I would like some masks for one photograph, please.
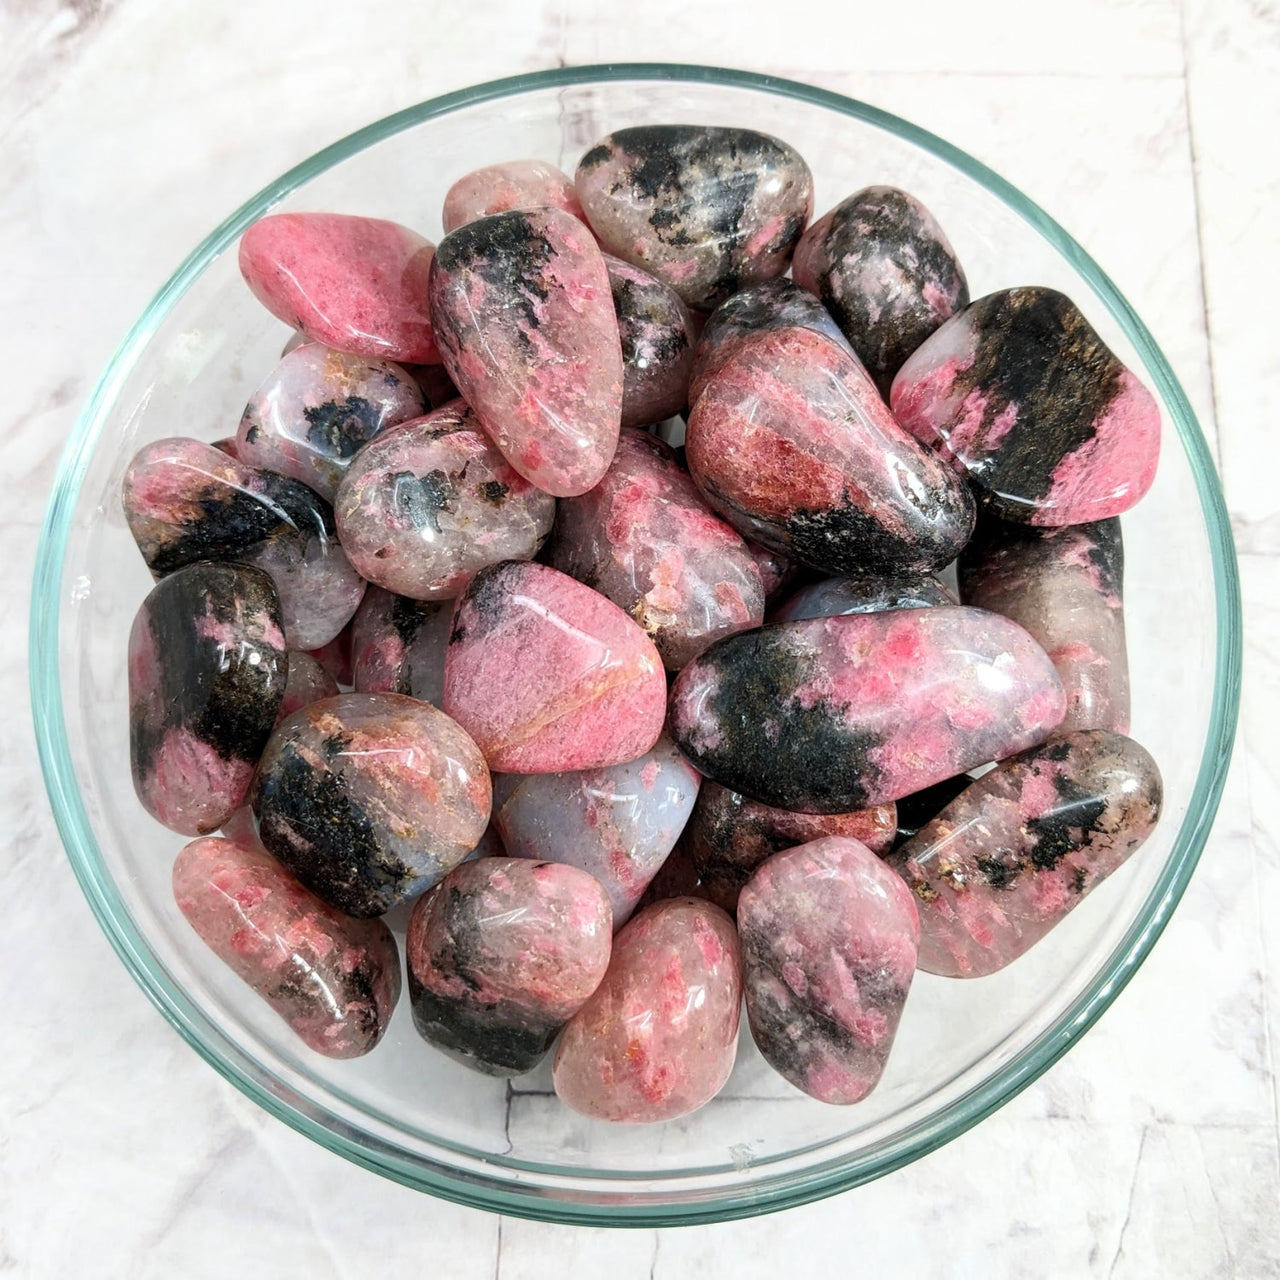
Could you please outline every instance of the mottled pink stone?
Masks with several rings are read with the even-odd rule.
[[[498,857],[466,861],[416,904],[405,935],[410,990],[415,1026],[424,1039],[456,1060],[489,1075],[510,1076],[531,1070],[545,1055],[557,1033],[598,987],[610,962],[612,930],[610,905],[601,885],[588,873],[567,865]]]
[[[430,242],[400,224],[372,218],[328,213],[285,213],[263,217],[244,233],[239,248],[239,269],[254,294],[271,313],[325,346],[359,355],[411,363],[432,363],[440,360],[428,312],[427,286],[434,250]]]
[[[209,948],[276,1011],[310,1048],[330,1058],[347,1059],[368,1053],[384,1034],[401,989],[400,961],[394,937],[382,921],[350,919],[317,897],[251,841],[207,837],[193,841],[178,854],[172,875],[174,897],[179,909]]]
[[[782,622],[721,640],[679,674],[671,693],[670,732],[694,767],[723,785],[774,807],[814,813],[838,813],[894,800],[979,765],[1014,754],[1044,739],[1064,717],[1066,695],[1051,661],[1024,629],[998,615],[958,605]]]
[[[619,332],[605,260],[586,226],[561,210],[548,208],[497,214],[464,225],[443,238],[432,266],[429,302],[442,357],[452,379],[506,459],[525,479],[557,497],[585,493],[604,476],[616,446],[622,407],[623,371]]]
[[[379,434],[351,461],[335,498],[335,519],[347,556],[366,579],[400,595],[426,600],[454,598],[479,569],[499,561],[532,558],[551,529],[555,516],[555,500],[517,473],[494,446],[471,409],[459,399],[449,405]]]
[[[339,687],[333,676],[312,656],[304,652],[295,650],[288,653],[288,674],[283,696],[275,722],[277,726],[296,711],[320,699],[334,696],[339,693]]]
[[[1157,468],[1161,432],[1160,411],[1150,392],[1105,344],[1071,300],[1050,288],[1032,287],[1001,291],[982,297],[947,321],[912,354],[895,377],[889,397],[894,414],[903,427],[949,460],[971,482],[984,508],[1001,519],[1041,526],[1073,525],[1117,516],[1135,505],[1151,487]]]
[[[826,837],[776,855],[761,865],[740,895],[738,909],[748,1021],[756,1043],[765,1059],[793,1085],[821,1101],[842,1106],[858,1102],[874,1089],[884,1070],[915,971],[920,928],[911,893],[885,864],[855,839]]]
[[[683,1117],[713,1099],[729,1078],[736,1055],[742,985],[741,959],[734,924],[719,907],[692,898],[665,900],[639,913],[616,936],[609,968],[600,986],[566,1027],[555,1057],[553,1077],[556,1094],[571,1109],[592,1118],[617,1122],[648,1123]]]
[[[538,773],[603,767],[631,760],[653,748],[662,729],[667,686],[659,654],[643,631],[613,603],[564,574],[538,563],[509,562],[481,571],[458,600],[445,664],[444,709],[471,733],[495,772]]]
[[[440,707],[443,700],[444,660],[451,628],[453,601],[416,601],[371,585],[352,624],[354,689],[361,692],[391,692],[405,694]]]
[[[1160,772],[1148,752],[1132,739],[1104,730],[1064,733],[997,766],[967,788],[888,860],[915,895],[921,922],[920,969],[947,977],[979,977],[995,972],[1025,953],[1146,840],[1158,820],[1163,799]]]
[[[577,197],[572,179],[556,167],[539,160],[515,160],[482,167],[459,178],[446,193],[442,217],[446,234],[476,219],[504,212],[554,207],[585,222],[585,216]]]
[[[765,594],[756,563],[740,535],[711,512],[668,445],[645,432],[623,430],[612,465],[603,480],[584,496],[560,500],[547,562],[601,592],[629,614],[653,640],[668,670],[677,671],[717,638],[762,624]]]

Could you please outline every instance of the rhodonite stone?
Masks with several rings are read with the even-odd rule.
[[[690,405],[695,402],[709,380],[735,352],[745,338],[754,333],[779,328],[806,328],[822,334],[852,351],[836,322],[813,294],[790,279],[776,279],[762,282],[737,292],[719,305],[706,321],[694,353],[688,397]]]
[[[273,315],[327,347],[359,355],[410,363],[439,362],[427,304],[427,284],[434,251],[431,243],[406,227],[385,220],[330,213],[283,213],[262,218],[246,231],[240,242],[238,267],[253,293]]]
[[[670,731],[680,749],[703,774],[730,788],[774,807],[813,813],[839,813],[887,802],[984,763],[1016,753],[1044,739],[1061,720],[1066,704],[1061,682],[1047,656],[1023,629],[993,613],[957,606],[828,617],[776,624],[719,641],[679,673],[671,693]]]
[[[800,564],[782,553],[746,539],[746,545],[760,572],[767,606],[773,604],[797,582],[806,571]]]
[[[887,398],[893,378],[908,357],[944,322],[970,302],[967,281],[950,243],[931,213],[909,193],[889,186],[871,186],[845,199],[807,229],[795,250],[793,274],[797,283],[817,296],[837,322],[883,396]]]
[[[701,495],[668,446],[646,432],[624,430],[611,467],[602,481],[584,496],[560,500],[547,563],[602,593],[626,612],[652,638],[667,668],[675,671],[719,637],[760,625],[764,614],[764,591],[757,565],[741,536],[707,509]]]
[[[316,659],[307,653],[294,650],[287,654],[287,680],[275,721],[275,726],[304,706],[321,699],[338,695],[339,689],[336,680]]]
[[[285,633],[291,646],[306,651],[321,647],[334,638],[354,614],[366,587],[337,542],[332,509],[317,493],[295,480],[248,466],[209,445],[187,438],[168,438],[145,445],[131,461],[123,481],[123,503],[127,522],[149,568],[158,577],[198,560],[235,560],[259,566],[271,576],[278,592]]]
[[[249,401],[239,425],[234,456],[247,464],[289,476],[307,485],[331,503],[354,453],[383,429],[423,414],[424,397],[416,381],[399,365],[332,350],[317,343],[308,343],[287,354]]]
[[[557,497],[585,493],[604,475],[616,446],[622,406],[623,372],[619,333],[605,260],[584,224],[562,211],[546,208],[499,214],[472,222],[446,235],[437,252],[430,279],[431,308],[443,360],[454,383],[512,467],[533,484]]]
[[[378,915],[434,886],[478,844],[488,823],[491,795],[490,776],[478,748],[458,725],[432,706],[397,694],[350,693],[310,704],[277,728],[262,757],[251,795],[263,845],[310,889],[347,914],[360,918]]]
[[[660,656],[644,632],[611,601],[556,570],[537,563],[508,562],[480,572],[457,602],[445,664],[444,709],[469,731],[495,772],[540,773],[603,767],[632,760],[653,748],[662,729],[667,687]]]
[[[1082,525],[1056,528],[1041,528],[986,519],[980,521],[977,535],[960,557],[958,573],[964,603],[1001,613],[1025,628],[1047,652],[1062,679],[1067,695],[1067,713],[1059,729],[1106,729],[1126,733],[1129,726],[1129,677],[1123,609],[1123,548],[1119,518]]]
[[[453,601],[417,601],[370,586],[353,622],[353,686],[359,692],[392,692],[407,695],[440,707],[443,699],[444,661],[452,621]]]
[[[612,929],[609,901],[593,877],[571,866],[498,857],[466,862],[416,904],[406,932],[409,989],[415,1026],[425,1040],[466,1065],[492,1076],[511,1076],[531,1070],[543,1058],[560,1029],[599,985],[610,960]]]
[[[1027,951],[1148,838],[1159,817],[1162,801],[1161,776],[1149,753],[1133,740],[1105,730],[1067,732],[1000,764],[971,785],[889,859],[915,895],[921,922],[920,968],[948,977],[978,977],[997,971]]]
[[[566,1027],[555,1057],[552,1080],[559,1099],[573,1110],[592,1118],[618,1122],[645,1123],[674,1119],[694,1111],[715,1096],[727,1081],[735,1061],[742,989],[741,959],[734,924],[719,907],[695,899],[679,898],[660,902],[636,915],[615,937],[609,967],[602,983]]]
[[[768,330],[748,337],[706,385],[690,414],[685,445],[689,470],[711,507],[744,535],[831,574],[931,570],[952,560],[967,540],[974,523],[974,502],[959,475],[902,431],[855,358],[831,340],[806,328]]]
[[[894,575],[857,574],[823,580],[803,588],[780,606],[771,616],[770,621],[793,621],[807,618],[883,611],[891,609],[931,607],[958,603],[952,592],[936,575],[927,573],[906,573]]]
[[[604,888],[612,905],[614,928],[620,927],[630,916],[648,884],[675,845],[694,805],[701,779],[664,734],[650,752],[630,762],[601,769],[526,776],[501,775],[495,783],[494,820],[507,851],[515,857],[571,864],[594,876]]]
[[[341,484],[334,508],[339,533],[350,560],[368,580],[396,593],[418,599],[453,599],[479,569],[502,560],[529,559],[539,550],[555,519],[555,500],[519,475],[490,441],[470,408],[460,400],[382,434],[355,457]]]
[[[708,311],[742,287],[785,273],[794,247],[812,211],[812,176],[802,157],[784,142],[752,130],[694,125],[651,125],[622,129],[608,136],[584,154],[576,171],[577,193],[593,230],[608,251],[658,276],[676,290],[690,307]]]
[[[539,160],[516,160],[482,167],[459,178],[446,193],[443,208],[443,225],[446,233],[480,218],[510,211],[553,207],[584,221],[584,216],[571,178],[556,167]]]
[[[408,366],[408,371],[412,374],[422,393],[426,409],[431,410],[438,409],[459,398],[459,393],[443,364],[424,364]]]
[[[198,563],[178,570],[153,587],[134,618],[128,646],[130,756],[134,787],[145,809],[164,825],[187,836],[205,834],[218,828],[241,805],[269,736],[287,683],[287,657],[277,594],[266,573],[243,564]]]
[[[1001,291],[977,300],[938,329],[906,362],[895,379],[890,397],[895,418],[920,441],[935,447],[969,479],[985,508],[1002,519],[1044,526],[1079,524],[1122,514],[1145,495],[1155,477],[1160,441],[1160,412],[1148,389],[1113,354],[1068,297],[1048,288],[1032,287]]]
[[[884,1070],[915,971],[920,928],[912,898],[895,874],[858,841],[834,836],[820,839],[771,857],[761,865],[740,895],[738,908],[747,1013],[753,1037],[766,1060],[793,1085],[820,1101],[843,1106],[858,1102],[874,1089]]]
[[[173,895],[180,910],[208,947],[279,1014],[310,1048],[330,1058],[354,1058],[369,1052],[384,1035],[401,989],[400,962],[395,939],[383,921],[350,919],[316,896],[252,842],[206,837],[192,842],[179,853],[172,870]]]
[[[703,786],[681,840],[690,855],[705,896],[733,915],[742,889],[759,865],[775,853],[828,836],[854,838],[877,854],[887,852],[896,831],[896,812],[893,802],[843,814],[819,815],[793,812],[764,805],[708,780]]]
[[[932,785],[902,798],[897,801],[897,831],[891,848],[895,851],[912,838],[973,782],[973,778],[969,774],[963,773]]]
[[[677,843],[650,882],[635,909],[638,913],[657,902],[680,897],[708,898],[701,884],[701,880],[683,839]]]
[[[654,424],[683,411],[687,400],[693,345],[689,312],[677,292],[647,272],[606,254],[606,261],[619,330],[623,363],[622,427],[633,427]]]
[[[308,652],[335,680],[339,685],[347,688],[351,686],[353,677],[352,666],[352,623],[348,623],[330,642]]]

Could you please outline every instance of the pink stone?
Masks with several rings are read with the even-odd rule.
[[[333,676],[312,656],[304,652],[294,650],[288,653],[288,674],[283,696],[275,722],[277,726],[296,711],[320,699],[334,696],[339,693],[339,687]]]
[[[471,734],[496,772],[535,773],[603,767],[634,759],[654,747],[663,726],[667,687],[660,657],[647,635],[612,602],[558,571],[537,563],[507,562],[480,572],[458,600],[445,664],[444,709]]]
[[[584,224],[562,211],[548,208],[499,214],[466,224],[443,239],[431,270],[430,305],[442,356],[450,376],[504,456],[527,480],[557,497],[584,493],[604,476],[616,446],[621,417],[623,373],[619,332],[605,260]]]
[[[408,695],[439,707],[443,699],[444,660],[451,626],[453,600],[418,602],[371,585],[352,624],[354,689],[361,692],[392,692]]]
[[[612,924],[608,899],[599,883],[584,871],[566,865],[498,857],[465,862],[416,904],[405,935],[410,995],[416,1029],[428,1042],[462,1063],[490,1075],[511,1076],[530,1070],[543,1058],[560,1029],[580,1008],[604,978],[611,952]]]
[[[653,640],[668,670],[678,670],[716,639],[763,623],[764,591],[754,559],[741,537],[709,510],[671,449],[653,436],[629,428],[622,432],[612,465],[603,480],[584,496],[560,500],[547,562],[601,592],[634,618]]]
[[[180,910],[210,949],[275,1010],[312,1050],[331,1058],[353,1058],[369,1052],[384,1034],[400,992],[400,963],[394,937],[382,921],[350,919],[317,897],[251,841],[207,837],[188,843],[175,860],[172,876],[174,898]]]
[[[642,911],[616,935],[608,971],[598,989],[567,1025],[557,1051],[553,1071],[554,1088],[561,1101],[584,1116],[617,1122],[648,1123],[674,1119],[692,1112],[712,1099],[726,1083],[735,1062],[742,986],[741,956],[733,923],[720,908],[693,898],[666,899]]]
[[[763,863],[743,890],[738,904],[747,1012],[753,1037],[766,1060],[790,1082],[819,1101],[840,1105],[856,1103],[873,1090],[883,1073],[916,967],[919,924],[911,895],[893,872],[857,840],[827,836],[770,858]]]
[[[342,687],[351,688],[353,676],[352,665],[352,624],[348,623],[333,640],[315,649],[307,651]]]
[[[335,519],[347,556],[366,579],[400,595],[423,600],[453,599],[479,569],[502,560],[532,558],[550,531],[555,515],[555,500],[517,473],[494,446],[471,409],[459,399],[450,405],[381,433],[353,458],[335,498]]]
[[[427,308],[427,284],[434,251],[430,242],[407,228],[385,220],[329,213],[286,213],[263,217],[246,231],[240,242],[239,267],[252,292],[272,314],[328,347],[358,355],[412,363],[440,361]]]
[[[553,166],[538,160],[516,160],[487,166],[473,171],[458,179],[446,194],[443,209],[443,223],[446,233],[480,218],[513,210],[530,210],[542,207],[554,207],[582,221],[586,219],[577,198],[572,178]]]

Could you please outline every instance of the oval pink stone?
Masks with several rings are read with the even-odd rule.
[[[589,230],[577,219],[555,208],[501,213],[471,222],[448,234],[438,247],[430,277],[430,307],[442,358],[454,383],[510,464],[531,483],[556,496],[576,496],[593,487],[606,472],[617,444],[622,408],[623,370],[619,331],[606,263]]]
[[[512,210],[525,210],[548,206],[557,208],[585,222],[585,217],[572,179],[556,167],[539,160],[516,160],[483,167],[460,177],[446,193],[442,217],[446,234],[476,219]]]
[[[473,737],[493,770],[509,773],[540,773],[603,767],[632,760],[653,748],[661,732],[666,708],[666,681],[659,653],[644,632],[615,604],[564,574],[538,563],[506,562],[480,571],[457,602],[445,665],[443,709]]]
[[[591,1118],[643,1124],[687,1115],[712,1099],[727,1082],[735,1061],[742,986],[742,967],[737,935],[728,916],[717,906],[686,897],[659,902],[638,914],[615,938],[610,965],[601,985],[567,1025],[552,1068],[556,1094],[568,1107]]]
[[[386,220],[330,213],[290,213],[267,216],[250,227],[240,240],[239,269],[254,294],[272,314],[326,346],[354,354],[415,363],[439,362],[427,305],[427,283],[434,251],[432,243],[406,227]]]

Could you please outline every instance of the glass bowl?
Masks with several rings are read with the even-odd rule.
[[[1076,242],[1012,186],[955,147],[890,114],[828,92],[760,75],[691,66],[617,65],[563,69],[481,85],[399,112],[320,152],[250,199],[194,250],[128,333],[83,410],[63,459],[42,534],[31,624],[31,680],[40,753],[54,812],[77,876],[106,935],[151,1000],[210,1065],[267,1110],[331,1150],[397,1181],[468,1204],[537,1218],[595,1224],[677,1224],[761,1213],[843,1190],[906,1164],[971,1127],[1040,1075],[1095,1021],[1143,961],[1186,886],[1208,832],[1224,781],[1239,700],[1240,614],[1233,543],[1209,453],[1181,388],[1140,318]],[[603,134],[628,124],[668,121],[747,125],[787,139],[815,170],[817,212],[870,182],[900,185],[925,200],[953,240],[975,295],[1032,282],[1068,292],[1125,362],[1142,372],[1162,403],[1166,440],[1156,485],[1125,522],[1134,735],[1153,752],[1164,774],[1167,811],[1149,844],[1028,955],[997,975],[968,983],[918,975],[884,1079],[870,1098],[851,1108],[828,1107],[803,1097],[767,1068],[744,1027],[737,1067],[721,1096],[688,1119],[655,1126],[611,1126],[582,1119],[556,1102],[546,1067],[508,1084],[470,1073],[420,1042],[403,999],[384,1042],[364,1060],[334,1062],[313,1054],[203,946],[172,902],[168,875],[182,838],[153,823],[135,800],[128,769],[125,648],[131,619],[151,583],[119,509],[120,476],[131,455],[147,440],[182,432],[211,440],[234,432],[245,402],[277,357],[288,331],[254,300],[238,275],[235,244],[246,226],[271,209],[326,209],[395,218],[438,240],[443,195],[456,176],[483,164],[524,156],[552,160],[571,173],[580,154]]]

